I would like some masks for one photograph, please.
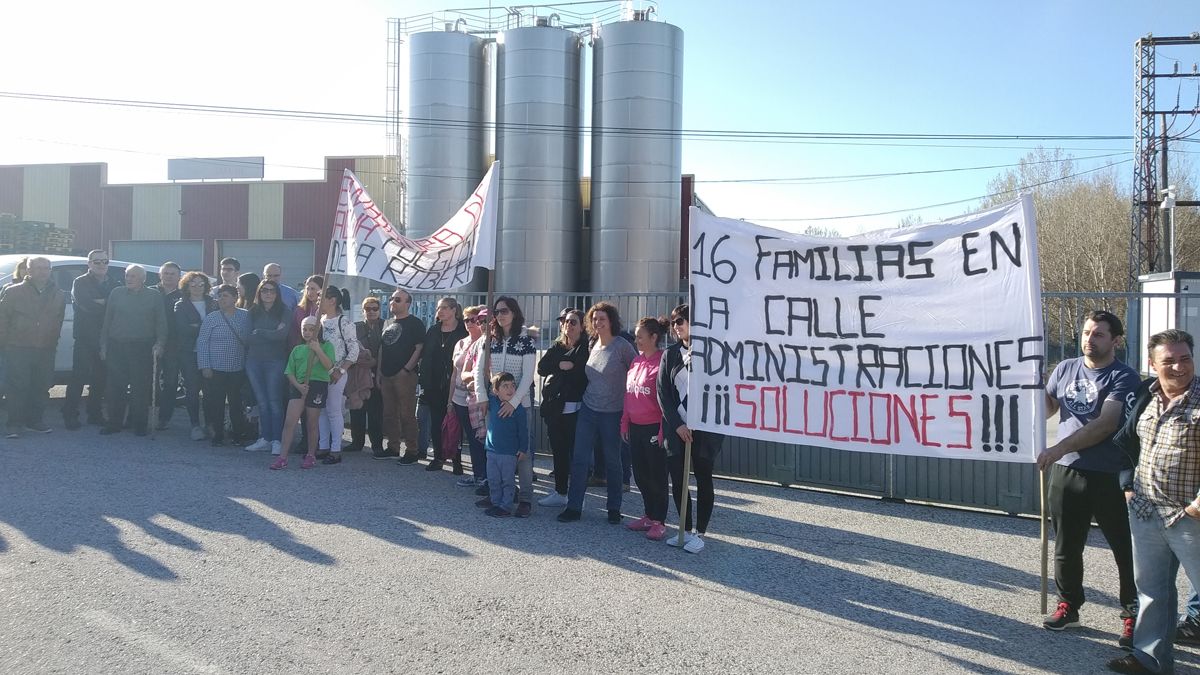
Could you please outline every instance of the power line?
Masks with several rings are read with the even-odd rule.
[[[730,139],[744,141],[764,139],[773,141],[844,140],[851,141],[878,140],[1003,141],[1099,141],[1132,140],[1130,135],[973,134],[934,134],[879,132],[814,132],[696,129],[675,130],[634,127],[596,127],[564,125],[485,122],[481,123],[433,118],[401,117],[400,121],[409,123],[410,127],[455,130],[495,130],[536,134],[555,133],[600,133],[605,135],[695,140],[704,139]],[[240,116],[263,117],[373,124],[385,124],[391,121],[386,115],[375,115],[269,108],[180,103],[13,92],[0,92],[0,97],[24,100],[166,110]]]
[[[962,204],[1011,194],[1074,178],[1132,161],[1130,158],[1061,177],[998,192],[969,198],[929,205],[878,212],[848,215],[801,218],[742,218],[751,222],[803,222],[853,219],[896,214]]]
[[[769,178],[696,179],[693,184],[700,185],[732,184],[755,185],[789,185],[826,184],[890,178],[1012,168],[1027,165],[1054,164],[1095,159],[1101,159],[1130,154],[1132,150],[1114,153],[1057,159],[1024,161],[1015,163],[892,172]],[[23,140],[158,157],[170,158],[174,155],[121,148],[117,148],[45,139],[24,137]],[[509,178],[507,184],[574,184],[579,181],[557,179]],[[431,178],[470,181],[478,180],[478,176],[452,176],[407,172],[406,177]],[[264,162],[264,166],[315,171],[326,171],[325,167],[307,166]],[[635,180],[609,181],[615,184],[678,184],[677,180]],[[378,175],[387,178],[399,178],[398,172],[362,170],[356,169],[355,174],[366,176]],[[224,163],[231,164],[236,162],[226,159]]]

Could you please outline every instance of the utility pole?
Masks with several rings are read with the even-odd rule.
[[[1161,242],[1167,245],[1162,248],[1160,256],[1162,260],[1161,271],[1173,272],[1176,268],[1175,260],[1173,222],[1172,221],[1172,209],[1163,209],[1160,205],[1159,209],[1162,232]],[[1168,130],[1167,117],[1164,113],[1161,117],[1161,137],[1159,153],[1160,165],[1159,175],[1160,185],[1159,196],[1165,200],[1169,184],[1168,165]]]
[[[1131,213],[1128,290],[1139,291],[1139,276],[1149,273],[1171,271],[1177,267],[1174,246],[1173,215],[1163,203],[1170,202],[1171,206],[1200,207],[1200,201],[1174,201],[1174,191],[1169,187],[1167,144],[1170,138],[1168,121],[1183,116],[1200,117],[1200,109],[1181,109],[1177,103],[1173,109],[1156,109],[1156,82],[1160,79],[1200,79],[1200,71],[1194,66],[1191,72],[1156,72],[1156,48],[1163,46],[1181,46],[1200,47],[1200,31],[1186,36],[1164,37],[1146,36],[1135,41],[1135,149],[1133,175],[1134,181]],[[1156,123],[1161,123],[1161,130],[1156,129]]]

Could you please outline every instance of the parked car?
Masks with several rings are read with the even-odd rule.
[[[72,334],[73,324],[73,307],[71,301],[72,282],[87,271],[87,257],[43,254],[0,255],[0,287],[12,281],[12,276],[19,261],[31,255],[37,255],[51,260],[52,279],[66,293],[67,299],[65,318],[55,356],[55,367],[54,384],[66,384],[71,373],[73,340]],[[108,269],[108,277],[123,285],[125,268],[134,263],[115,260],[111,260]],[[143,265],[147,271],[146,285],[150,286],[159,283],[158,265]]]

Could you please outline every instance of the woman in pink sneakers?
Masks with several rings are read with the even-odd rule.
[[[666,330],[665,321],[654,317],[645,317],[638,322],[635,334],[635,345],[639,353],[628,370],[621,425],[621,438],[629,443],[632,453],[632,466],[634,478],[643,498],[645,513],[641,518],[627,523],[626,527],[635,531],[644,531],[647,538],[658,541],[666,535],[664,523],[668,508],[668,476],[667,459],[662,442],[661,424],[662,412],[657,399],[657,381],[661,359],[659,348]]]

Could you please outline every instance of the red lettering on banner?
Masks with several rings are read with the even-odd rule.
[[[903,404],[903,399],[899,396],[894,397],[894,410],[898,413],[902,413],[908,422],[914,439],[920,439],[920,432],[918,426],[916,414],[916,395],[909,395],[908,399],[909,403],[907,409]],[[900,439],[900,414],[895,415],[895,438]]]
[[[893,412],[893,407],[891,403],[892,396],[888,394],[884,394],[871,391],[868,395],[869,402],[868,413],[868,417],[870,421],[870,444],[886,445],[890,444],[890,439],[887,435],[892,426]],[[876,435],[876,423],[877,418],[875,410],[875,401],[882,399],[885,416],[883,426],[884,436],[881,438]]]
[[[733,385],[734,393],[731,420],[734,427],[826,439],[837,442],[889,446],[914,442],[926,447],[941,447],[969,450],[973,448],[973,424],[965,404],[975,399],[974,395],[921,394],[917,395],[843,389],[829,390],[787,386],[763,386],[743,383]],[[940,434],[952,434],[953,438],[934,436],[934,424]]]
[[[955,408],[955,401],[970,401],[973,397],[969,395],[953,395],[949,397],[948,408],[950,417],[959,418],[963,419],[965,426],[965,442],[961,444],[947,444],[946,448],[961,449],[972,449],[972,422],[971,417],[968,413]]]
[[[921,404],[921,416],[920,414],[922,444],[928,447],[941,447],[943,444],[928,440],[928,422],[934,419],[928,412],[928,404],[929,400],[941,397],[935,394],[920,394]]]
[[[782,431],[786,433],[797,434],[804,434],[805,432],[801,429],[795,429],[787,427],[788,414],[787,416],[789,387],[782,387],[782,407],[784,412],[781,423]],[[807,407],[807,390],[803,394],[805,407]],[[807,412],[805,411],[805,418],[807,423]]]
[[[738,404],[750,407],[749,422],[742,422],[736,423],[736,426],[743,428],[756,428],[755,422],[757,417],[756,406],[753,400],[743,400],[742,393],[747,390],[752,390],[756,388],[754,385],[743,384],[735,385],[735,400]]]
[[[846,390],[834,390],[826,394],[826,403],[825,407],[830,421],[828,439],[843,442],[849,442],[850,438],[847,436],[838,436],[834,435],[834,428],[836,419],[834,415],[834,401],[837,397],[847,395]]]
[[[776,432],[780,431],[782,424],[782,416],[780,406],[780,387],[762,387],[760,390],[760,397],[761,419],[758,427],[760,430]],[[772,406],[775,417],[775,427],[769,427],[766,424],[767,413],[768,409],[767,398],[768,393],[774,394],[774,405]]]
[[[868,442],[869,439],[860,435],[859,399],[865,395],[865,392],[857,391],[850,391],[849,395],[851,399],[852,417],[852,431],[851,440],[855,442]]]

